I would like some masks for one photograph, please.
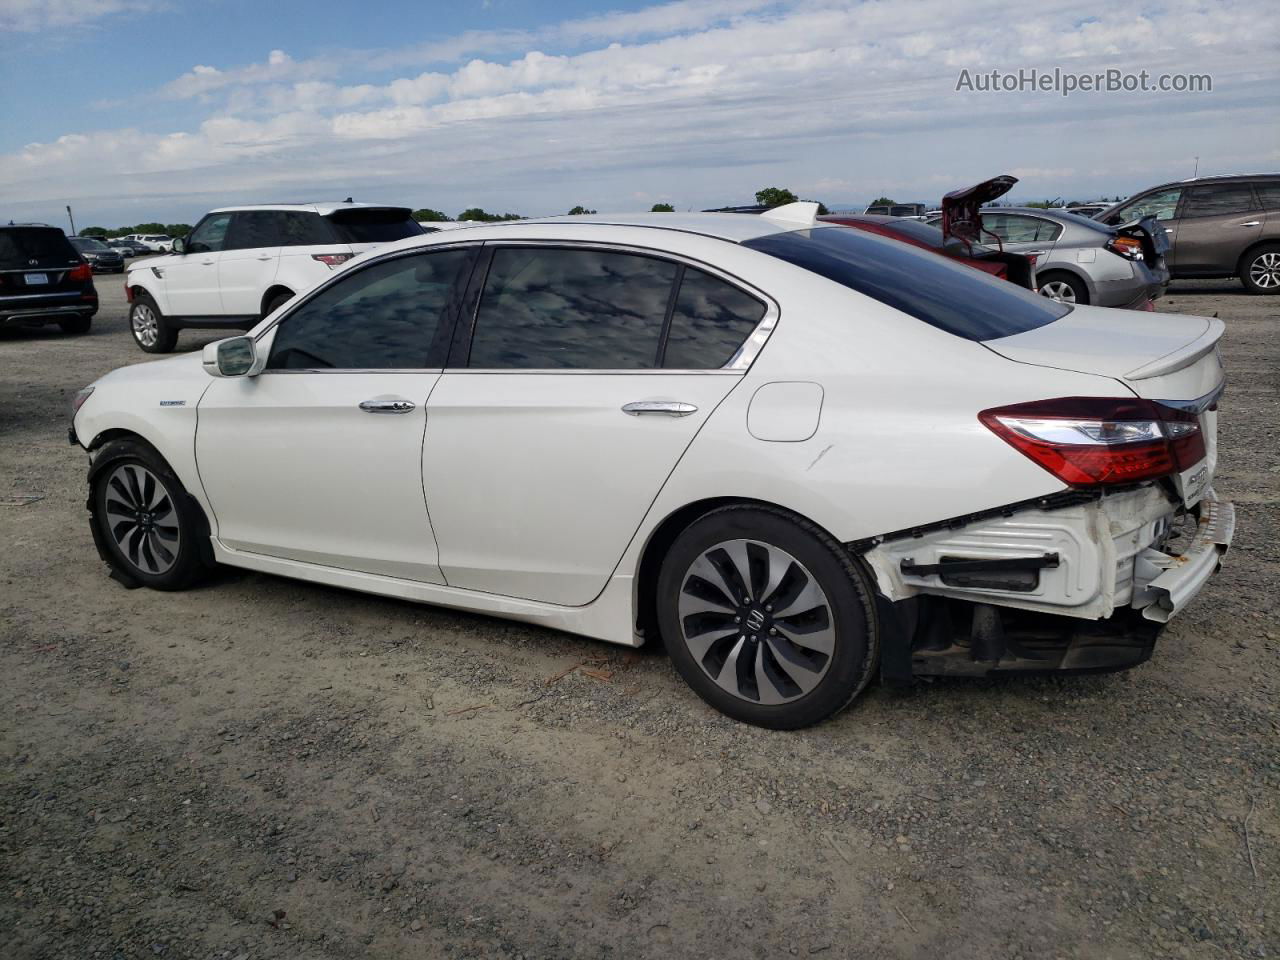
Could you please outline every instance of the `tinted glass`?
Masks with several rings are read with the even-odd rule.
[[[45,227],[19,227],[0,229],[0,269],[4,270],[51,266],[64,266],[79,262],[78,255],[61,229]]]
[[[1007,337],[1048,324],[1070,312],[1069,307],[924,250],[861,231],[832,227],[773,234],[743,243],[747,246],[787,261],[872,298],[917,319],[955,335],[977,341]]]
[[[654,367],[676,267],[670,262],[635,255],[598,251],[531,247],[499,249],[494,254],[479,308],[469,362],[472,368],[523,369],[633,369]]]
[[[281,213],[274,211],[245,211],[234,213],[223,250],[277,247],[282,244]]]
[[[1253,185],[1263,210],[1273,210],[1280,209],[1280,180],[1270,182],[1258,182]]]
[[[939,221],[926,222],[913,220],[886,221],[880,225],[891,232],[905,236],[936,249],[941,249],[945,243]]]
[[[410,210],[406,208],[353,208],[334,212],[326,217],[335,231],[338,240],[345,243],[383,243],[424,234],[422,228],[412,219]]]
[[[672,319],[664,357],[663,367],[682,369],[715,369],[723,366],[731,359],[763,317],[766,309],[764,304],[736,287],[696,269],[685,268]]]
[[[1248,212],[1253,206],[1253,199],[1250,187],[1247,183],[1207,185],[1189,188],[1182,217],[1199,217],[1234,214]]]
[[[187,249],[189,253],[206,252],[217,252],[224,249],[229,225],[233,214],[225,213],[208,216],[196,227],[191,236]],[[154,241],[159,238],[149,237],[146,239]]]
[[[106,244],[96,239],[80,237],[69,238],[69,242],[79,251],[100,251],[109,249]]]
[[[302,246],[331,244],[335,242],[335,235],[328,221],[317,213],[298,211],[282,211],[277,214],[281,241],[285,246]]]
[[[273,342],[267,369],[418,369],[442,365],[442,356],[432,357],[432,347],[445,320],[455,288],[472,255],[470,250],[452,250],[391,259],[356,271],[321,292],[283,320]]]

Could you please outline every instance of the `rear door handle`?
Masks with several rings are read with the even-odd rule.
[[[1243,227],[1253,227],[1261,225],[1261,221],[1257,220],[1252,221],[1242,223],[1236,225],[1238,226]]]
[[[274,259],[269,255],[263,255],[255,258],[256,260],[261,261],[268,261]]]
[[[201,263],[203,265],[213,265],[216,261],[212,259],[202,260]]]
[[[401,414],[410,412],[415,409],[415,403],[406,400],[392,399],[376,399],[360,402],[359,407],[362,411],[379,414]]]
[[[622,406],[622,412],[635,416],[650,414],[665,415],[675,417],[683,417],[697,412],[697,407],[690,403],[671,401],[639,401],[628,403]]]

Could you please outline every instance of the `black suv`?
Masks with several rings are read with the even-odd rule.
[[[76,251],[62,230],[43,224],[10,224],[0,226],[0,325],[38,326],[57,322],[64,332],[74,334],[87,333],[99,305],[98,295],[94,286],[92,268]]]
[[[1248,292],[1262,294],[1280,294],[1280,173],[1202,178],[1171,183],[1148,189],[1096,215],[1097,219],[1112,226],[1155,214],[1171,245],[1165,257],[1173,278],[1215,278],[1238,277]]]
[[[106,272],[123,273],[125,268],[124,255],[120,250],[114,249],[105,242],[97,238],[76,236],[68,238],[70,243],[76,250],[90,265],[95,272]]]

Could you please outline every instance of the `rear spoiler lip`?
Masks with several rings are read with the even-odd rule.
[[[1206,318],[1207,324],[1205,331],[1198,337],[1177,350],[1147,363],[1124,375],[1125,380],[1138,380],[1149,379],[1166,375],[1188,367],[1215,349],[1225,330],[1225,323],[1217,318]]]

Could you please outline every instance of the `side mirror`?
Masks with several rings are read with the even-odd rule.
[[[202,352],[202,364],[206,372],[211,376],[223,378],[252,377],[258,375],[265,364],[266,356],[258,354],[254,339],[249,336],[238,336],[206,345]]]
[[[185,238],[177,238],[173,240],[171,249],[172,253],[181,255],[187,253],[187,246]]]

